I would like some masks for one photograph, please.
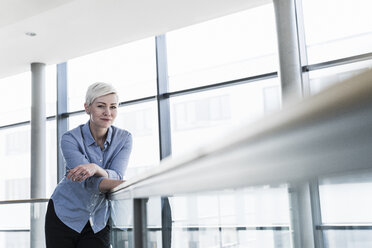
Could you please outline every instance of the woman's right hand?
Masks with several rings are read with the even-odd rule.
[[[76,167],[68,171],[67,178],[67,179],[71,179],[71,181],[74,181],[81,182],[90,177],[95,175],[97,171],[97,165],[93,163],[89,163],[91,164],[83,164]]]

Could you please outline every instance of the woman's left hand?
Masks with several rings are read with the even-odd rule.
[[[71,181],[74,181],[81,182],[90,177],[94,175],[95,175],[96,171],[97,171],[96,164],[91,163],[89,164],[82,164],[68,171],[67,178],[67,179],[71,179]]]

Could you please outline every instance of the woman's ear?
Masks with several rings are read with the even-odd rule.
[[[89,106],[85,103],[84,102],[84,107],[87,114],[90,115],[90,110]]]

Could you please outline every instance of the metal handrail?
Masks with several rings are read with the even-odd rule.
[[[285,107],[281,111],[265,117],[257,122],[232,132],[226,137],[217,139],[208,146],[198,148],[192,153],[176,158],[169,158],[162,161],[160,166],[154,168],[123,183],[111,191],[111,199],[145,198],[152,196],[168,195],[236,188],[257,185],[288,182],[309,179],[327,174],[366,169],[372,169],[372,154],[369,149],[372,145],[372,71],[368,71],[360,75],[340,83],[302,101]]]
[[[0,205],[11,204],[18,204],[31,203],[48,202],[49,200],[49,198],[36,198],[32,199],[27,199],[11,200],[6,200],[0,201]]]

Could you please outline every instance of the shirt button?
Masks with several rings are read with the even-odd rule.
[[[102,162],[102,159],[98,160],[101,162]]]

